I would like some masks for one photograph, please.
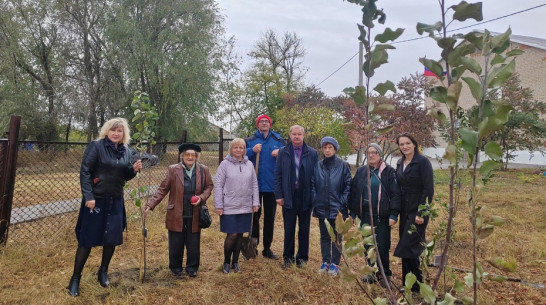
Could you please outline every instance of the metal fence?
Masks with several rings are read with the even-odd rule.
[[[22,241],[31,240],[37,232],[46,232],[53,235],[75,225],[78,210],[81,203],[81,194],[79,180],[79,173],[81,161],[88,143],[38,142],[20,141],[19,146],[15,184],[9,231],[9,241]],[[130,191],[137,188],[137,184],[149,186],[149,194],[153,194],[165,176],[168,166],[172,164],[178,163],[178,142],[157,143],[151,150],[159,159],[159,164],[152,166],[143,162],[144,168],[138,176],[127,183],[125,191],[126,207],[128,217],[139,214],[138,209],[129,198]],[[199,162],[209,167],[214,176],[218,165],[221,160],[220,155],[223,151],[227,152],[228,141],[221,140],[217,142],[207,142],[199,143],[202,149]],[[222,142],[224,147],[219,147]]]

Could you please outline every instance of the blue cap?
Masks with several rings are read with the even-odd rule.
[[[333,145],[336,151],[340,150],[339,149],[339,145],[338,142],[335,138],[328,136],[324,137],[323,137],[320,142],[321,148],[325,143],[329,143]]]

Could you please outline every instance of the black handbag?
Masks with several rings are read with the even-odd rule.
[[[210,227],[212,223],[212,219],[209,212],[207,205],[206,204],[201,204],[201,206],[199,210],[199,227],[203,229],[206,228]],[[200,165],[201,181],[201,188],[205,187],[204,186],[204,171],[202,167]]]
[[[202,205],[200,209],[199,216],[199,227],[202,228],[206,228],[210,227],[212,223],[212,219],[209,212],[208,208],[206,205]]]

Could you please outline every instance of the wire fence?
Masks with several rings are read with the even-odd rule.
[[[23,242],[31,241],[37,232],[46,232],[50,235],[54,235],[58,232],[65,232],[67,228],[75,226],[76,220],[81,202],[81,193],[79,179],[80,163],[88,143],[38,142],[20,141],[19,148],[16,175],[9,233],[10,242]],[[138,176],[127,183],[125,190],[126,209],[128,217],[139,215],[139,210],[130,199],[129,193],[139,185],[148,185],[148,195],[154,194],[156,189],[165,176],[168,166],[179,162],[178,157],[178,142],[165,142],[154,145],[150,152],[158,157],[159,161],[155,166],[143,159],[143,168]],[[199,162],[209,167],[213,176],[216,172],[220,159],[220,142],[204,142],[199,144],[202,150]],[[223,140],[223,150],[225,153],[230,142]]]

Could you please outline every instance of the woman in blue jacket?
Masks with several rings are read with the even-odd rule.
[[[347,206],[350,189],[351,177],[350,168],[348,164],[339,158],[336,153],[340,147],[336,139],[332,137],[324,137],[321,141],[321,149],[325,158],[316,164],[311,183],[313,203],[313,216],[318,218],[319,222],[321,251],[322,255],[322,264],[319,270],[319,274],[327,273],[330,275],[336,276],[339,272],[339,266],[341,254],[336,242],[332,241],[324,221],[328,221],[331,226],[335,229],[335,220],[339,211],[343,215],[343,219],[347,217]],[[335,232],[338,241],[341,246],[341,237]]]

